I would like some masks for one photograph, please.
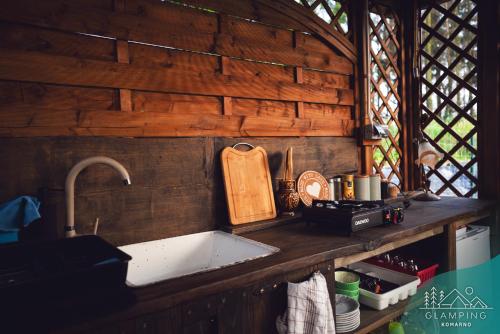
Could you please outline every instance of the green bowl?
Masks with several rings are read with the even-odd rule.
[[[343,271],[336,271],[335,274],[335,285],[337,289],[353,291],[355,291],[359,290],[359,286],[360,280],[359,276],[351,272]]]
[[[348,290],[336,289],[336,294],[341,294],[347,296],[356,300],[357,302],[359,299],[359,290],[353,291]]]

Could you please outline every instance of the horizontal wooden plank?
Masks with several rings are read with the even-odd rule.
[[[302,66],[308,68],[326,70],[338,73],[349,74],[353,74],[353,65],[347,58],[341,57],[336,55],[332,52],[328,54],[314,52],[313,50],[281,46],[276,47],[264,44],[258,40],[246,39],[238,39],[233,36],[226,34],[217,34],[215,41],[215,47],[213,51],[219,54],[248,59],[278,63],[288,65]]]
[[[353,136],[354,120],[326,119],[273,118],[267,117],[245,117],[243,121],[241,132],[247,136]]]
[[[352,136],[353,132],[354,121],[333,118],[329,119],[304,119],[277,117],[230,116],[202,114],[172,114],[159,112],[125,113],[116,111],[92,110],[61,110],[34,108],[19,108],[0,107],[0,123],[2,127],[0,133],[9,136],[37,136],[41,134],[58,136],[72,135],[133,136],[139,137],[148,136]]]
[[[118,109],[115,105],[117,94],[116,90],[112,89],[69,87],[45,84],[5,81],[0,81],[0,102],[5,109],[27,109],[36,108],[62,110],[111,110]],[[141,91],[132,91],[133,110],[140,112],[158,112],[178,114],[186,113],[191,114],[205,114],[222,115],[222,109],[221,98],[217,97],[147,92]],[[293,102],[235,98],[232,100],[233,112],[234,116],[248,116],[295,117],[295,107]],[[343,119],[352,119],[351,107],[334,105],[305,103],[305,118],[337,117]],[[18,126],[26,126],[25,116],[20,115]]]
[[[158,66],[181,71],[190,71],[194,73],[217,72],[221,73],[221,57],[213,55],[203,54],[173,49],[169,49],[134,43],[129,43],[130,63],[135,65],[146,66]],[[293,67],[225,57],[225,66],[224,73],[232,76],[244,78],[269,80],[270,81],[293,82]],[[325,75],[325,87],[342,88],[350,88],[342,84],[335,85],[329,83],[336,80],[341,81],[344,76],[326,72],[317,72]],[[321,80],[311,81],[315,85],[321,85]]]
[[[295,36],[294,42],[296,46],[304,49],[315,50],[318,52],[323,53],[327,53],[332,51],[332,49],[326,44],[313,35],[308,34],[296,33]]]
[[[305,26],[287,16],[259,4],[251,0],[240,0],[236,1],[232,0],[183,0],[182,3],[188,4],[200,8],[207,9],[248,19],[274,26],[301,31],[308,31]]]
[[[221,115],[222,113],[221,99],[217,97],[202,96],[178,94],[155,93],[151,92],[133,91],[133,103],[134,111],[141,112],[158,112],[176,114],[196,114],[200,115],[205,114]]]
[[[272,0],[182,0],[182,2],[198,7],[211,9],[223,13],[261,22],[272,25],[278,25],[298,31],[305,31],[313,35],[318,35],[332,47],[336,48],[346,55],[352,62],[356,62],[356,54],[354,45],[341,33],[336,30],[321,19],[311,11],[293,2],[288,3],[289,0],[282,1]]]
[[[212,72],[213,73],[221,71],[220,60],[221,57],[212,55],[196,53],[173,49],[160,48],[152,46],[134,43],[129,43],[130,64],[145,66],[157,66],[180,71],[189,71],[196,73]],[[226,64],[225,73],[237,77],[241,77],[256,79],[263,79],[271,81],[293,82],[293,68],[289,66],[285,66],[251,61],[241,60],[233,58],[226,58]],[[324,87],[343,88],[349,89],[348,85],[343,84],[345,76],[326,72],[317,72],[325,77]],[[309,81],[314,85],[322,85],[321,76],[313,74],[314,78]],[[314,80],[317,76],[318,80]]]
[[[42,127],[28,126],[30,127],[10,128],[0,127],[0,137],[14,137],[18,138],[31,137],[131,137],[153,137],[155,136],[146,136],[143,129],[130,127],[131,128],[86,128],[59,126]],[[162,137],[162,135],[157,135],[156,137]],[[177,135],[169,135],[173,137]]]
[[[328,24],[311,10],[304,10],[304,7],[292,1],[286,0],[254,0],[276,11],[289,16],[295,20],[303,23],[312,33],[314,35],[318,36],[332,47],[337,49],[341,54],[348,58],[351,62],[356,63],[357,59],[357,54],[355,46],[341,33]]]
[[[219,19],[223,21],[221,24],[222,27],[220,33],[233,36],[235,40],[251,40],[260,42],[265,45],[266,44],[289,48],[293,46],[293,32],[290,30],[282,29],[256,23],[251,21],[245,20],[231,16],[224,15]],[[325,54],[332,53],[328,50]]]
[[[271,81],[290,82],[294,82],[293,67],[261,63],[257,62],[234,59],[234,58],[228,58],[227,66],[227,70],[230,75],[252,79],[263,79]]]
[[[211,73],[196,76],[178,72],[173,69],[144,67],[127,64],[122,64],[60,56],[52,56],[37,52],[23,52],[0,49],[0,80],[10,80],[96,87],[136,89],[137,90],[164,92],[254,98],[275,100],[298,101],[333,104],[354,105],[353,91],[349,90],[331,89],[311,85],[277,82],[270,82],[263,80],[247,80],[234,77]]]
[[[22,83],[10,81],[0,81],[0,104],[3,105],[11,103],[18,103],[22,102],[24,98],[23,94],[22,87],[21,88]]]
[[[310,70],[303,70],[303,81],[305,84],[318,85],[325,87],[336,88],[350,89],[353,85],[351,85],[351,77],[346,75],[337,74],[326,72]]]
[[[217,16],[206,11],[199,10],[168,2],[160,3],[160,1],[152,0],[126,0],[124,3],[124,12],[130,14],[146,18],[167,22],[173,25],[177,25],[190,28],[201,32],[210,33],[214,33],[218,31],[218,27]]]
[[[34,108],[30,106],[25,108],[18,106],[16,107],[9,105],[1,107],[0,118],[0,124],[4,127],[14,127],[12,128],[20,127],[43,126],[47,127],[52,126],[56,127],[59,126],[76,126],[78,122],[78,113],[76,110],[70,111],[66,110]]]
[[[0,81],[0,102],[4,108],[28,107],[62,110],[81,109],[113,110],[117,109],[116,101],[117,95],[116,90],[99,88],[100,89],[77,87],[69,87],[36,83],[5,81]]]
[[[130,63],[134,65],[143,66],[160,67],[179,71],[192,72],[193,74],[198,73],[214,73],[220,70],[219,61],[219,56],[191,52],[173,49],[162,48],[141,44],[133,43],[129,43],[129,47]]]
[[[144,42],[207,52],[213,48],[214,40],[213,34],[201,32],[193,33],[189,29],[183,30],[161,21],[124,13],[119,13],[88,6],[77,5],[68,0],[49,0],[42,2],[34,2],[27,0],[21,0],[17,2],[12,2],[7,4],[0,13],[0,18],[5,21],[23,23],[39,27],[59,30],[74,33],[84,33],[124,40]]]
[[[0,13],[0,18],[6,21],[24,23],[41,27],[66,31],[91,34],[124,40],[141,42],[201,52],[217,53],[221,55],[314,68],[349,74],[353,73],[353,67],[350,61],[333,53],[319,53],[312,50],[281,46],[276,46],[253,39],[242,38],[228,34],[215,34],[195,30],[186,23],[182,25],[136,15],[106,11],[98,8],[78,6],[67,0],[48,0],[34,3],[28,0],[21,0],[14,2],[8,2]]]
[[[77,34],[67,33],[59,31],[45,29],[19,24],[0,22],[0,45],[4,48],[28,51],[40,51],[48,54],[61,55],[83,58],[101,60],[114,61],[116,57],[115,53],[115,45],[114,41],[110,39],[98,38]]]
[[[263,117],[267,116],[276,117],[284,117],[295,118],[295,109],[294,102],[279,101],[261,100],[249,99],[233,98],[232,101],[232,111],[233,115],[238,116],[258,116]]]
[[[310,118],[333,117],[343,119],[353,119],[353,111],[351,107],[325,104],[304,103],[304,118]]]

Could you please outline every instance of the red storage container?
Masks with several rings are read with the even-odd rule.
[[[421,282],[418,286],[419,287],[426,281],[432,279],[436,274],[439,264],[432,264],[428,263],[428,261],[416,259],[415,262],[424,268],[419,270],[416,273],[412,271],[403,269],[399,266],[388,263],[379,259],[375,257],[373,257],[363,261],[365,262],[385,268],[396,271],[404,273],[409,275],[418,276]]]

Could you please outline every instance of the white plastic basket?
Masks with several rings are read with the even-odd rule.
[[[374,276],[389,282],[399,285],[399,287],[383,294],[377,294],[360,288],[359,302],[377,310],[381,310],[386,308],[390,305],[394,305],[401,300],[405,300],[409,296],[416,295],[417,287],[420,283],[420,279],[416,276],[413,276],[388,269],[364,262],[358,262],[348,266],[349,269]]]

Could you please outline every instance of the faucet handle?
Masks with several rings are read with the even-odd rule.
[[[99,217],[97,217],[95,221],[94,226],[93,234],[96,235],[97,235],[97,232],[99,224]]]

